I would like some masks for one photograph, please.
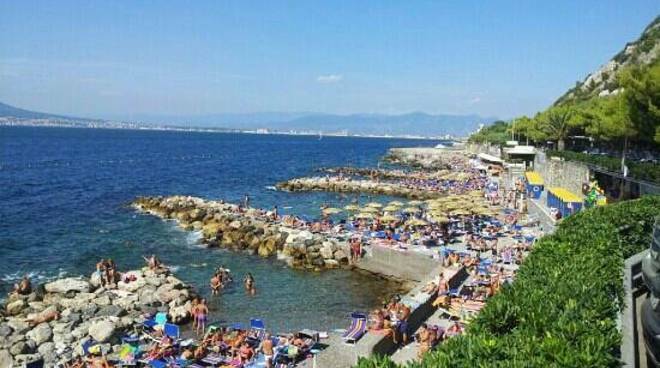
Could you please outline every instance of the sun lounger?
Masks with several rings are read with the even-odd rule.
[[[180,330],[178,325],[166,323],[164,326],[163,332],[168,336],[176,340],[180,337]]]
[[[348,329],[342,336],[345,342],[355,343],[366,333],[367,319],[366,314],[357,312],[353,312],[351,315],[351,324]]]
[[[219,365],[221,363],[225,361],[225,358],[221,355],[217,353],[210,353],[200,361],[209,364],[213,366]]]

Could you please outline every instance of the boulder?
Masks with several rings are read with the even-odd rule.
[[[13,367],[13,361],[12,354],[7,350],[0,350],[0,367]]]
[[[23,334],[27,331],[28,331],[30,327],[29,325],[26,321],[18,319],[10,319],[6,322],[9,326],[14,332],[14,334],[19,334],[19,335]]]
[[[43,344],[41,344],[38,348],[38,352],[44,359],[45,364],[46,366],[50,366],[57,360],[57,356],[55,350],[55,344],[52,342],[47,342]]]
[[[331,245],[325,244],[320,248],[319,252],[322,258],[323,257],[325,259],[332,259],[333,257],[333,250]]]
[[[14,356],[14,362],[18,367],[25,366],[31,363],[37,362],[38,361],[42,358],[40,354],[22,354]]]
[[[0,338],[5,338],[12,334],[13,329],[7,323],[4,323],[0,324]]]
[[[339,263],[337,260],[331,259],[324,259],[325,267],[330,269],[339,267]]]
[[[126,310],[117,305],[108,305],[101,307],[99,311],[97,313],[96,311],[96,316],[109,316],[120,317],[126,314]]]
[[[345,251],[344,251],[340,249],[334,252],[334,259],[340,262],[348,262],[348,257]]]
[[[94,299],[93,302],[97,305],[102,306],[106,306],[111,304],[111,300],[109,296],[110,295],[104,294]]]
[[[41,323],[35,327],[26,334],[26,337],[30,339],[35,341],[37,345],[39,345],[51,339],[53,334],[52,330],[48,323]]]
[[[12,356],[13,355],[27,354],[28,352],[28,347],[25,341],[20,341],[15,343],[14,343],[9,350]]]
[[[59,279],[49,283],[45,284],[45,291],[52,293],[67,293],[72,291],[79,292],[90,292],[91,286],[89,282],[85,280],[78,278],[71,278],[67,278]]]
[[[18,299],[11,302],[6,305],[6,310],[9,315],[18,315],[27,305],[27,303],[22,299]]]
[[[96,341],[102,343],[107,341],[114,335],[116,328],[115,324],[107,319],[97,321],[90,324],[88,332],[91,337]]]

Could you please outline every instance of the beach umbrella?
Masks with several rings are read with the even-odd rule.
[[[379,208],[383,207],[384,206],[380,203],[376,202],[371,202],[366,205],[366,207]]]
[[[377,208],[371,207],[365,207],[363,208],[362,208],[361,212],[366,213],[377,213],[381,211]]]
[[[452,211],[451,214],[457,216],[462,216],[471,214],[471,212],[464,209],[459,209]]]
[[[344,207],[344,209],[348,211],[356,211],[360,208],[356,205],[354,204],[350,204]]]
[[[383,211],[390,212],[396,212],[399,208],[400,207],[394,206],[389,205],[384,208],[383,207]]]
[[[419,211],[419,208],[415,207],[407,207],[402,210],[402,212],[407,213],[414,213]]]
[[[424,202],[420,200],[412,200],[408,202],[408,205],[413,206],[418,206],[423,204]]]
[[[425,221],[421,219],[413,219],[406,222],[406,224],[413,226],[423,226],[428,225],[428,222]]]
[[[473,191],[468,194],[468,195],[474,197],[483,197],[483,193],[480,191]]]
[[[391,215],[385,215],[381,217],[380,216],[380,220],[386,222],[396,221],[400,219],[395,216]]]
[[[437,214],[432,214],[432,216],[431,216],[433,220],[439,223],[446,223],[450,221],[449,218],[443,215]]]
[[[338,208],[337,208],[329,207],[331,208],[326,208],[321,211],[325,214],[337,214],[341,212],[342,212],[342,210]]]
[[[393,201],[389,203],[388,206],[395,206],[400,207],[404,205],[404,203],[400,201]]]
[[[373,219],[374,217],[374,215],[370,213],[367,213],[363,212],[356,215],[355,217],[359,219]]]

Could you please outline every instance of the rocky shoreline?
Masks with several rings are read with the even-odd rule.
[[[379,195],[395,196],[422,200],[439,198],[447,195],[445,191],[428,190],[410,187],[403,184],[382,182],[371,180],[355,180],[318,177],[309,177],[305,178],[297,178],[276,184],[276,189],[292,192],[311,191],[345,192],[352,193],[369,193]]]
[[[157,273],[146,268],[122,273],[122,279],[130,282],[119,281],[114,289],[101,286],[100,277],[95,273],[90,278],[78,277],[62,278],[37,287],[32,293],[25,295],[11,294],[4,307],[0,321],[0,367],[22,366],[43,359],[45,367],[52,367],[83,355],[82,344],[91,339],[101,345],[101,349],[111,355],[119,352],[121,337],[141,328],[146,316],[159,312],[166,312],[170,321],[182,323],[188,322],[191,301],[195,295],[194,290],[168,272]]]
[[[336,268],[348,264],[349,250],[347,240],[349,233],[341,233],[334,236],[324,235],[284,225],[281,221],[274,221],[262,211],[252,208],[240,210],[237,205],[187,196],[171,196],[167,197],[139,197],[132,204],[138,211],[156,216],[163,219],[170,219],[176,221],[180,227],[186,230],[200,231],[202,236],[201,242],[209,247],[226,248],[266,258],[275,256],[291,267],[320,271],[321,269]]]

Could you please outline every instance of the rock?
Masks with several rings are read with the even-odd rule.
[[[276,242],[274,239],[270,239],[267,241],[258,248],[258,252],[259,256],[264,257],[264,258],[269,257],[275,254],[277,249],[276,248]]]
[[[63,313],[63,317],[60,319],[64,322],[69,322],[75,324],[79,323],[81,321],[81,317],[80,313],[68,313],[65,317]]]
[[[334,259],[340,262],[346,262],[348,261],[348,257],[346,254],[346,252],[340,249],[334,252]]]
[[[94,304],[88,304],[86,307],[81,310],[82,318],[82,319],[86,320],[91,318],[95,315],[98,310],[98,306]]]
[[[12,356],[13,355],[17,355],[24,354],[28,353],[28,349],[27,345],[24,341],[20,341],[15,343],[14,343],[9,350]]]
[[[100,307],[102,308],[97,312],[96,311],[96,316],[109,316],[120,317],[126,314],[126,310],[125,310],[119,306],[115,305],[107,305],[107,306]]]
[[[97,272],[95,272],[90,276],[90,280],[89,280],[91,285],[96,288],[100,287],[102,285],[102,281],[101,274]]]
[[[45,284],[45,291],[52,293],[66,293],[71,291],[80,292],[90,292],[91,286],[89,282],[85,280],[78,278],[64,278]]]
[[[14,356],[14,363],[16,363],[18,367],[19,366],[25,366],[25,365],[39,361],[42,358],[40,354],[21,354],[19,355]]]
[[[191,306],[191,302],[187,301],[184,305],[174,307],[169,309],[169,315],[172,322],[177,324],[186,322],[190,316],[189,311]]]
[[[28,323],[22,320],[16,319],[11,319],[6,323],[14,330],[14,334],[23,334],[27,331],[28,331],[30,327]]]
[[[7,323],[4,323],[0,324],[0,338],[5,338],[12,334],[13,329]]]
[[[324,244],[322,248],[319,251],[320,255],[325,259],[332,259],[333,257],[333,253],[332,246],[330,245]]]
[[[53,334],[50,326],[46,323],[41,323],[35,327],[30,331],[26,335],[26,337],[35,341],[37,345],[39,345],[51,339]]]
[[[91,323],[88,331],[89,335],[96,341],[102,343],[107,341],[114,335],[116,327],[114,323],[107,319]]]
[[[105,295],[102,295],[93,300],[94,303],[100,306],[106,306],[111,304],[111,300],[109,296],[107,294],[103,294]]]
[[[324,261],[326,269],[327,268],[335,268],[339,267],[339,263],[337,260],[331,259],[325,259]]]
[[[6,305],[6,310],[9,315],[18,315],[27,305],[27,303],[22,299],[18,299]]]
[[[46,363],[50,363],[54,362],[57,358],[56,354],[55,353],[55,344],[52,342],[47,342],[43,344],[41,344],[38,348],[38,353],[44,358],[45,362]]]
[[[12,354],[7,350],[0,350],[0,367],[3,368],[9,368],[13,367],[13,361]]]
[[[71,332],[71,334],[74,338],[79,339],[87,335],[89,332],[90,323],[88,322],[83,322]]]

